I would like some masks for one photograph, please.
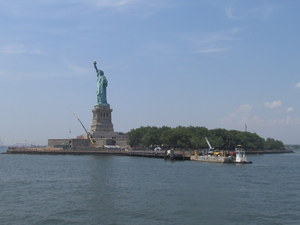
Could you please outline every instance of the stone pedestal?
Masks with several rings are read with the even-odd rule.
[[[94,138],[111,138],[116,135],[115,134],[113,127],[111,114],[112,110],[110,107],[110,105],[96,105],[92,111],[93,113],[93,119],[91,127],[91,133]]]

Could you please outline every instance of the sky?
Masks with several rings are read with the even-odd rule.
[[[219,128],[244,131],[246,123],[248,132],[254,132],[264,138],[269,137],[280,140],[287,144],[300,144],[300,107],[299,103],[300,91],[300,44],[299,13],[300,1],[264,0],[150,0],[0,0],[0,144],[12,145],[17,144],[31,144],[46,145],[48,138],[71,138],[84,133],[83,129],[72,113],[74,112],[89,130],[92,122],[92,110],[96,102],[96,73],[92,62],[96,59],[98,68],[103,70],[108,81],[107,100],[113,110],[112,119],[115,131],[126,132],[141,126],[203,126],[209,129]]]

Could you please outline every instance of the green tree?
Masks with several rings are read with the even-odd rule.
[[[135,147],[139,147],[143,146],[143,142],[142,139],[146,130],[147,130],[147,127],[141,127],[139,128],[130,130],[128,133],[128,142],[130,146]]]
[[[273,139],[274,138],[267,138],[264,144],[264,148],[267,149],[271,150],[275,149],[280,150],[284,150],[285,148],[284,144],[281,141]]]
[[[238,145],[242,145],[247,150],[279,149],[285,149],[284,144],[280,141],[269,138],[265,140],[255,133],[245,132],[234,130],[228,130],[219,128],[210,130],[204,127],[192,127],[194,126],[187,127],[179,126],[175,128],[166,127],[166,126],[160,128],[147,126],[148,127],[141,127],[136,129],[132,129],[128,134],[129,144],[134,147],[138,147],[145,148],[157,146],[157,145],[175,148],[193,148],[198,149],[209,148],[204,138],[207,137],[213,147],[217,149],[232,150]]]

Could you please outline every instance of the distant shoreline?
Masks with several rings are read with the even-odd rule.
[[[9,147],[6,151],[1,154],[37,154],[60,155],[96,155],[94,154],[101,155],[108,155],[131,156],[151,157],[155,158],[163,158],[165,155],[165,151],[139,150],[113,150],[101,148],[83,148],[69,149],[55,148],[41,147],[41,148]],[[254,151],[246,151],[246,155],[261,154],[274,154],[295,153],[291,150],[256,150]],[[193,151],[187,150],[176,150],[178,151],[185,152],[185,155],[189,155]]]

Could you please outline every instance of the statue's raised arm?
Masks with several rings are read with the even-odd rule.
[[[97,63],[95,59],[93,62],[95,70],[96,70],[96,71],[98,75],[98,69],[96,65]]]

